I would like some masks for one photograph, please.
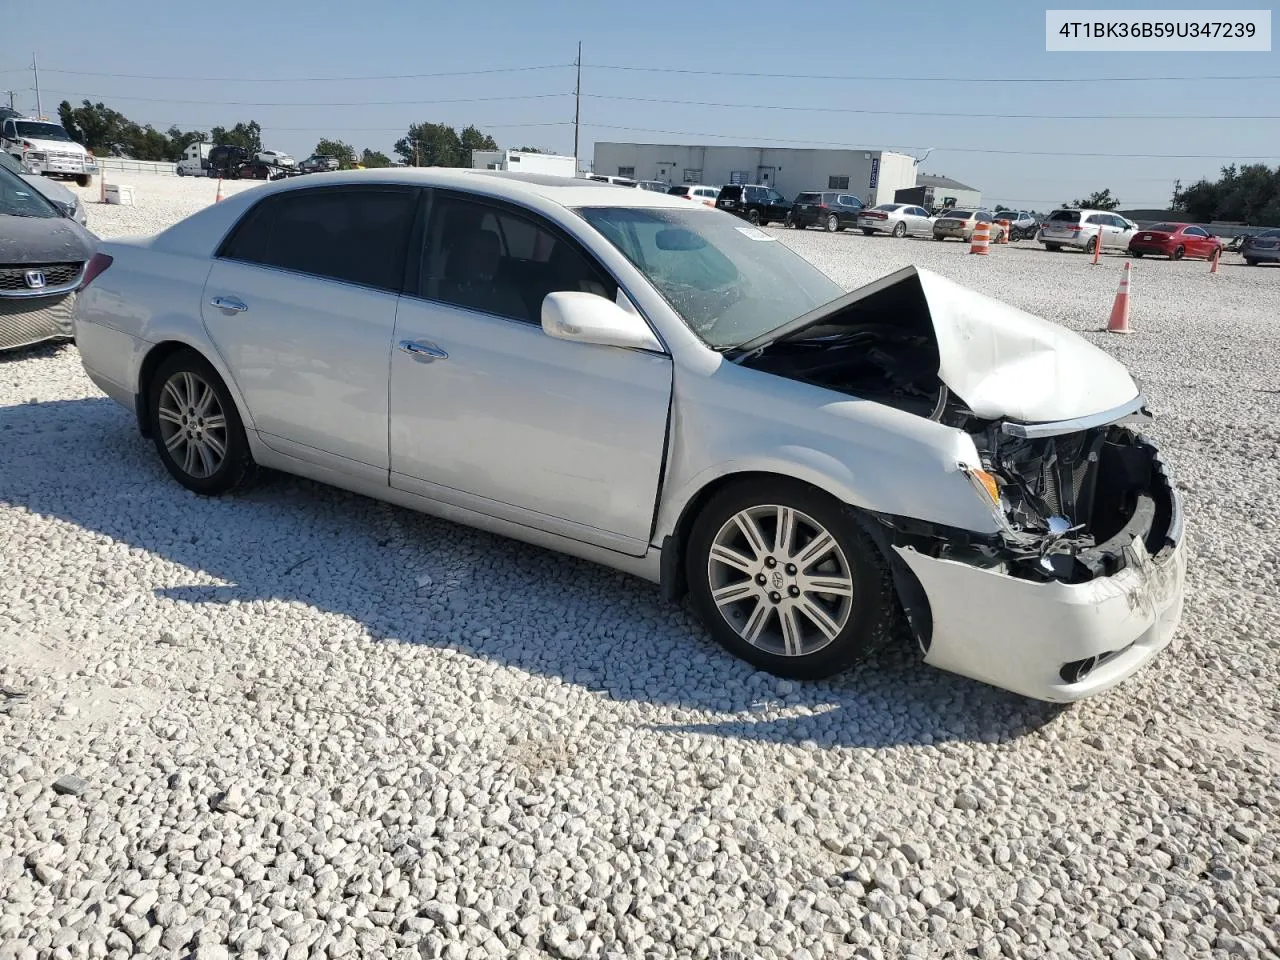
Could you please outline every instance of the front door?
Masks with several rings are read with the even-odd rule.
[[[240,391],[264,443],[284,453],[346,469],[375,468],[385,483],[387,466],[387,364],[418,190],[410,188],[390,187],[329,187],[295,190],[269,197],[251,210],[224,245],[207,276],[200,308],[205,326]]]
[[[541,300],[553,290],[577,290],[617,298],[617,284],[574,239],[536,214],[500,203],[442,191],[436,193],[427,227],[418,295],[401,298],[391,360],[391,486],[637,557],[647,551],[662,466],[672,389],[672,364],[665,354],[568,342],[545,335],[540,325]]]
[[[771,166],[758,166],[757,171],[757,183],[767,187],[773,187],[775,180],[775,167]]]

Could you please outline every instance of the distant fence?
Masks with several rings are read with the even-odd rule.
[[[114,157],[98,157],[97,162],[100,168],[107,171],[128,172],[136,172],[166,175],[176,175],[174,163],[163,161],[159,162],[138,160]]]

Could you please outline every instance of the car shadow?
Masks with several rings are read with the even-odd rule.
[[[258,486],[238,497],[197,497],[174,483],[128,413],[106,397],[0,406],[0,503],[66,522],[200,573],[154,593],[184,604],[222,604],[272,600],[298,601],[358,622],[377,641],[441,646],[571,682],[611,699],[659,704],[694,714],[674,714],[662,730],[750,740],[858,747],[1014,739],[1053,720],[1062,710],[925,666],[905,638],[829,682],[789,683],[755,670],[715,645],[685,605],[664,603],[656,586],[599,566],[290,476],[268,472]],[[519,626],[535,615],[544,623],[550,605],[563,626],[528,632]],[[673,684],[670,677],[682,671],[696,679]],[[192,578],[220,584],[190,584]]]

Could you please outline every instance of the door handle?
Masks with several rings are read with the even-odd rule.
[[[210,303],[216,308],[233,312],[238,313],[247,311],[248,307],[241,301],[237,299],[229,297],[218,296],[211,299]]]
[[[409,354],[416,360],[423,362],[432,362],[438,359],[448,359],[448,353],[433,344],[429,344],[418,341],[403,340],[398,343],[398,349]]]

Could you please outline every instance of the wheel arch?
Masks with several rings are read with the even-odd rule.
[[[148,412],[149,385],[157,369],[168,357],[183,350],[190,350],[199,356],[213,368],[230,394],[246,431],[252,432],[252,422],[234,379],[229,376],[220,362],[221,358],[201,344],[174,338],[167,338],[150,345],[139,363],[134,393],[134,409],[140,434],[149,439],[152,434]]]

